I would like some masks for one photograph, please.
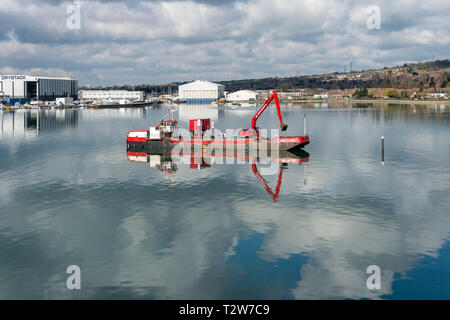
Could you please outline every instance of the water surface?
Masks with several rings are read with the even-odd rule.
[[[439,105],[418,106],[405,105],[377,107],[361,104],[352,107],[329,104],[285,105],[282,116],[289,127],[287,135],[303,134],[303,114],[307,115],[307,130],[312,142],[305,149],[310,155],[304,162],[284,166],[279,191],[274,203],[278,174],[264,176],[269,192],[254,173],[250,164],[216,164],[201,167],[172,163],[171,170],[163,170],[146,162],[131,162],[127,156],[125,138],[129,129],[145,129],[167,113],[167,106],[141,109],[20,111],[1,114],[0,151],[0,299],[69,299],[334,299],[450,299],[450,108]],[[248,127],[255,110],[220,110],[211,107],[181,105],[174,115],[185,128],[190,118],[210,117],[219,129]],[[71,291],[66,288],[66,267],[73,264],[81,267],[83,289]],[[381,270],[381,290],[369,290],[366,285],[368,265],[378,265]],[[258,120],[261,128],[278,128],[276,111],[271,108]],[[385,162],[381,163],[380,136],[385,136]]]

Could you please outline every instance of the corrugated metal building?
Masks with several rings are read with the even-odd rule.
[[[59,97],[68,97],[77,98],[78,82],[76,79],[65,77],[46,77],[22,75],[2,75],[0,78],[0,91],[4,93],[2,94],[11,98],[26,98],[29,100],[54,100]]]
[[[208,81],[198,80],[193,82],[179,86],[179,97],[186,100],[186,102],[191,103],[207,103],[224,97],[224,91],[225,87],[223,85],[214,83]]]

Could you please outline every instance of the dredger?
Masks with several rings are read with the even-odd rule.
[[[171,151],[176,144],[188,144],[192,146],[199,144],[205,147],[211,144],[216,144],[219,148],[221,143],[224,146],[229,143],[234,144],[235,148],[249,148],[251,144],[256,142],[259,149],[263,147],[268,149],[275,148],[284,151],[302,148],[311,142],[306,132],[303,136],[282,136],[271,139],[264,137],[260,135],[260,128],[256,126],[257,121],[261,115],[274,100],[280,123],[280,127],[281,131],[287,131],[288,125],[283,122],[278,96],[275,90],[272,94],[254,116],[252,120],[250,128],[239,131],[238,135],[234,137],[227,137],[223,134],[216,137],[213,132],[210,138],[204,138],[203,132],[211,129],[211,123],[210,119],[191,119],[189,129],[191,136],[187,138],[176,137],[174,133],[177,129],[177,120],[160,120],[156,126],[149,127],[149,130],[133,130],[129,132],[126,140],[128,147],[143,147],[148,144],[152,144],[152,148],[158,148],[162,152]]]

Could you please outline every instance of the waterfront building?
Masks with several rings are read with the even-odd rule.
[[[223,85],[207,81],[198,80],[193,82],[179,86],[179,98],[186,100],[187,103],[209,103],[225,97],[224,96],[225,87]]]
[[[250,90],[240,90],[235,92],[234,92],[227,95],[226,99],[229,101],[247,101],[256,100],[257,98],[258,93],[254,91]]]
[[[329,95],[327,94],[314,94],[313,98],[316,99],[328,99],[329,97]]]
[[[101,100],[114,100],[121,101],[125,100],[132,101],[144,101],[144,91],[138,91],[116,90],[79,90],[78,94],[80,100],[86,100],[90,101]]]
[[[47,77],[23,75],[0,75],[0,92],[12,99],[27,99],[28,101],[35,100],[54,100],[59,97],[68,97],[77,98],[78,82],[76,79],[67,77]]]

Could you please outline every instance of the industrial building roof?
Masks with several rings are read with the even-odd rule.
[[[232,93],[229,94],[245,93],[257,94],[258,92],[252,90],[244,89],[243,90],[239,90]]]
[[[196,81],[182,85],[179,86],[179,90],[216,90],[220,87],[224,87],[223,85],[203,80],[196,80]]]

